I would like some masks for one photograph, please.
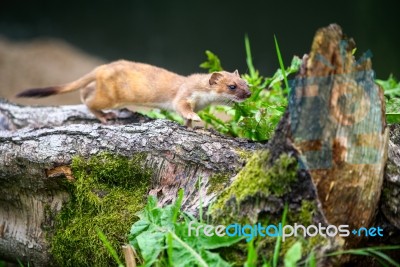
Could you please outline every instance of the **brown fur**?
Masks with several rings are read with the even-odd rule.
[[[81,89],[81,100],[101,122],[106,123],[108,119],[114,118],[114,113],[105,113],[101,110],[117,108],[132,104],[175,111],[188,120],[188,124],[193,120],[200,120],[196,112],[208,105],[214,103],[225,103],[230,101],[239,102],[243,101],[251,95],[246,82],[242,79],[237,71],[231,73],[223,71],[210,74],[195,74],[185,77],[158,67],[145,64],[121,60],[97,67],[92,72],[73,82],[63,85],[51,87],[30,89],[19,93],[17,97],[42,97]],[[236,88],[228,88],[232,85]]]

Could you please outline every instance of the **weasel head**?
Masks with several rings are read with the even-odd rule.
[[[241,102],[245,100],[252,95],[251,94],[247,82],[240,77],[239,72],[236,70],[232,73],[224,71],[216,72],[212,73],[210,78],[209,83],[214,92],[232,101],[237,102]]]

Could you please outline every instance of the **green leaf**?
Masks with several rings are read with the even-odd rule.
[[[221,63],[219,59],[215,54],[208,50],[206,51],[205,52],[208,60],[200,64],[200,67],[209,71],[209,73],[220,71],[224,70],[223,69],[221,65]]]
[[[228,236],[221,236],[214,235],[209,237],[204,235],[199,236],[198,238],[202,248],[210,250],[224,247],[228,247],[234,244],[235,244],[241,240],[245,239],[245,237],[239,236],[232,237]]]
[[[396,123],[400,123],[400,113],[386,113],[386,119],[388,123],[392,124]]]
[[[254,246],[254,239],[251,240],[251,241],[247,243],[247,251],[248,249],[247,255],[247,259],[244,265],[244,267],[255,267],[257,266],[257,262],[258,258],[256,250]]]
[[[165,238],[166,234],[167,233],[163,232],[153,231],[155,232],[145,232],[136,237],[137,243],[145,264],[145,266],[150,266],[155,262],[156,262],[158,257],[163,250],[164,250],[165,244]]]
[[[149,226],[150,226],[150,222],[142,219],[133,224],[131,228],[130,234],[130,238],[133,239],[135,238],[143,232],[147,230],[148,230]]]
[[[175,224],[177,220],[180,210],[183,198],[183,189],[179,189],[178,193],[178,197],[173,206],[173,213],[172,222]]]
[[[180,238],[176,235],[174,233],[170,232],[171,236],[173,240],[173,244],[174,250],[172,256],[172,262],[174,262],[174,265],[178,267],[181,266],[189,266],[192,265],[188,263],[194,263],[200,266],[204,267],[208,267],[207,263],[197,251],[195,250]]]
[[[167,234],[167,248],[168,258],[168,262],[170,266],[173,266],[173,247],[172,234],[173,233],[169,232]]]
[[[167,264],[175,266],[230,266],[218,253],[208,250],[231,246],[239,241],[244,237],[231,237],[227,236],[219,237],[215,235],[210,237],[206,236],[203,231],[200,231],[198,236],[188,233],[189,223],[193,223],[192,228],[201,227],[205,228],[206,224],[199,223],[193,216],[184,215],[180,210],[183,198],[183,190],[180,190],[175,203],[162,207],[158,207],[156,198],[149,197],[147,205],[139,215],[140,220],[133,224],[129,237],[130,243],[140,254],[143,259],[146,267],[155,264]],[[213,225],[207,227],[211,227],[214,233]]]
[[[220,257],[217,253],[211,252],[206,250],[202,250],[201,253],[202,258],[205,259],[209,266],[216,267],[230,267],[231,265]]]
[[[317,265],[317,261],[315,256],[315,252],[313,251],[312,250],[308,257],[306,262],[306,266],[311,267],[316,267]]]
[[[287,267],[295,267],[297,266],[297,262],[301,259],[302,247],[300,240],[293,244],[286,253],[284,257],[284,266]]]
[[[376,79],[375,82],[380,85],[384,89],[385,95],[386,97],[387,95],[387,91],[391,90],[392,89],[400,87],[397,81],[392,74],[387,78],[389,79],[385,80]]]

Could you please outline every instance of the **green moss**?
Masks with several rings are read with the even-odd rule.
[[[297,164],[296,159],[284,154],[277,159],[273,166],[269,167],[267,165],[269,158],[269,151],[262,151],[254,153],[245,166],[238,174],[235,180],[218,198],[212,209],[212,212],[223,209],[228,201],[234,197],[239,205],[242,200],[249,196],[253,196],[260,193],[268,197],[271,194],[279,197],[289,192],[291,184],[297,180]]]
[[[230,175],[227,173],[218,173],[220,174],[215,174],[209,177],[209,184],[210,184],[208,188],[207,193],[208,194],[221,191],[223,190],[229,181],[230,179]]]
[[[254,224],[254,222],[248,222],[246,218],[239,217],[240,205],[249,197],[255,197],[250,201],[257,201],[259,196],[263,196],[267,197],[271,195],[281,197],[290,192],[291,185],[297,181],[297,164],[296,159],[284,154],[277,159],[272,166],[267,166],[270,158],[268,151],[254,153],[248,160],[247,164],[238,174],[235,180],[218,198],[212,209],[212,213],[213,217],[216,221],[228,224],[232,222],[237,222],[243,224],[247,223]],[[317,208],[315,201],[302,200],[300,208],[296,210],[292,209],[288,211],[287,224],[294,225],[295,222],[306,226],[313,224],[315,215]],[[303,254],[304,256],[311,252],[316,245],[324,244],[327,239],[318,235],[316,236],[307,238],[299,237],[292,237],[287,239],[281,244],[280,255],[282,259],[288,250],[296,241],[301,240],[303,245]],[[254,242],[258,255],[262,255],[266,259],[272,259],[277,237],[257,237]],[[237,266],[243,266],[247,252],[247,248],[243,242],[234,247],[221,251],[224,256],[234,261]],[[269,216],[265,214],[257,218],[258,222],[264,225],[272,224],[277,225],[281,222],[281,218],[277,215]],[[236,205],[236,209],[230,210],[231,205]],[[262,259],[260,256],[258,264],[262,264]]]
[[[397,166],[390,161],[389,160],[386,166],[386,172],[390,174],[399,174],[399,170]]]
[[[252,157],[253,153],[253,152],[247,150],[237,149],[235,151],[241,159],[246,160],[246,161]]]
[[[143,208],[151,174],[149,170],[142,167],[145,158],[145,154],[137,154],[130,158],[103,153],[86,161],[82,158],[74,158],[72,164],[72,170],[76,181],[70,184],[68,188],[71,197],[69,202],[65,204],[56,218],[55,232],[50,235],[51,252],[59,266],[111,266],[116,265],[110,254],[104,246],[98,236],[96,231],[97,227],[105,234],[112,245],[122,257],[121,246],[127,242],[126,236],[132,223],[136,220],[135,213]]]
[[[315,202],[316,201],[302,200],[301,205],[299,210],[294,212],[292,211],[288,213],[288,224],[293,225],[296,223],[306,226],[306,227],[314,223],[314,217],[317,211],[317,206]],[[326,243],[328,239],[327,239],[319,235],[308,237],[306,240],[301,237],[296,238],[292,237],[285,242],[282,247],[282,254],[286,253],[286,252],[295,242],[299,240],[299,239],[303,241],[303,249],[302,251],[303,255],[307,255],[313,250],[315,246],[320,246]]]
[[[288,223],[292,224],[296,223],[304,225],[309,225],[313,223],[313,218],[316,212],[316,205],[314,201],[304,200],[302,200],[300,208],[301,209],[296,212],[292,212],[294,211],[288,213]]]
[[[315,202],[315,201],[302,200],[301,208],[299,213],[299,217],[298,221],[304,225],[313,223],[313,219],[315,214],[317,210],[317,206]]]

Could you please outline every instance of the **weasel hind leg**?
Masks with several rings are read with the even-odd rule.
[[[117,117],[117,115],[113,112],[104,112],[100,110],[92,109],[88,107],[89,109],[102,124],[108,124],[107,121],[107,120],[116,119]]]
[[[81,90],[81,100],[95,116],[101,123],[106,124],[107,124],[107,120],[113,119],[117,118],[117,115],[113,112],[103,112],[101,109],[106,105],[101,105],[102,103],[96,97],[96,84],[97,83],[93,82]]]

